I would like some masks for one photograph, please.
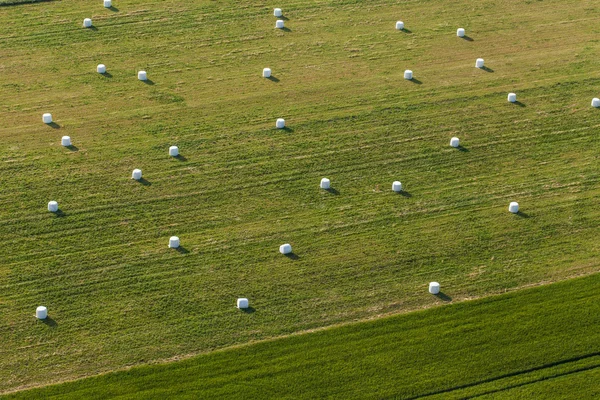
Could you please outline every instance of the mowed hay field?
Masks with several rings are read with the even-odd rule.
[[[599,271],[600,111],[589,104],[600,93],[598,5],[591,1],[407,1],[315,1],[309,2],[115,1],[113,9],[104,9],[101,2],[78,1],[49,2],[0,8],[0,140],[0,238],[0,392],[51,383],[150,362],[172,359],[256,340],[501,292]],[[283,7],[287,30],[274,30],[273,7]],[[429,280],[440,281],[445,296],[433,297],[426,292]],[[33,318],[36,306],[47,305],[50,319],[44,323]],[[249,297],[252,313],[235,309],[236,297]],[[401,180],[407,192],[401,196],[390,191],[393,180]],[[181,251],[166,248],[172,234],[181,237]],[[281,256],[278,245],[291,243],[296,257]],[[518,201],[523,213],[515,216],[507,211],[509,201]],[[331,178],[333,192],[318,189],[321,177]],[[130,180],[133,168],[142,168],[145,182]],[[59,201],[59,216],[46,211],[49,200]],[[178,145],[183,158],[168,157],[169,145]],[[57,127],[41,123],[45,111],[52,113]],[[462,151],[447,145],[452,135],[461,138]],[[74,149],[60,147],[62,135],[71,136]],[[477,57],[484,57],[488,71],[473,68]],[[150,83],[137,81],[136,71],[147,70]],[[464,27],[471,41],[455,37],[457,27]],[[273,80],[260,77],[264,66],[273,69]],[[507,92],[516,92],[520,104],[507,103]],[[279,117],[286,118],[287,130],[274,129]],[[109,76],[95,73],[98,63],[106,64]],[[403,80],[404,69],[414,70],[415,81]],[[93,30],[80,27],[87,16],[93,20]],[[394,30],[396,20],[404,20],[407,31]]]

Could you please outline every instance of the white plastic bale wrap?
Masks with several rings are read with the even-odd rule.
[[[48,315],[47,308],[44,306],[38,306],[36,309],[36,318],[41,320],[46,319]]]
[[[455,137],[452,137],[450,141],[450,145],[455,148],[458,148],[460,143],[459,138]]]
[[[141,81],[146,81],[147,79],[147,75],[146,71],[139,71],[138,74],[138,79]]]
[[[289,254],[292,252],[292,248],[290,244],[284,244],[280,246],[279,250],[281,254]]]
[[[429,285],[429,293],[434,294],[434,295],[439,294],[440,290],[440,284],[437,282],[430,282]]]
[[[515,103],[517,99],[516,94],[514,93],[509,93],[508,96],[508,102]]]
[[[478,58],[476,61],[475,67],[476,66],[478,68],[483,68],[484,66],[484,59],[482,58]]]
[[[68,136],[63,136],[61,140],[61,145],[66,147],[71,146],[71,138]]]
[[[404,23],[401,21],[397,21],[396,24],[396,30],[403,30],[404,28]]]
[[[519,204],[516,202],[511,202],[509,205],[509,211],[512,213],[518,213],[519,209]]]
[[[278,20],[277,19],[275,28],[278,29],[283,29],[284,27],[284,21],[282,20]]]
[[[134,169],[132,173],[132,179],[136,180],[140,180],[142,177],[142,171],[139,169]]]
[[[48,211],[53,212],[57,212],[58,210],[58,203],[55,201],[50,201],[48,204]]]
[[[180,241],[178,237],[174,236],[171,236],[169,240],[169,248],[179,248],[180,244]]]
[[[465,30],[464,28],[461,28],[457,29],[457,36],[462,38],[463,37],[465,36]]]
[[[284,14],[282,14],[282,9],[280,8],[274,8],[274,16],[276,17],[280,17]]]
[[[600,99],[598,98],[593,98],[591,104],[594,107],[599,108],[600,106]]]
[[[92,20],[89,18],[85,18],[83,22],[83,27],[88,28],[90,28],[92,25]]]
[[[43,116],[43,122],[47,124],[49,124],[53,122],[52,115],[49,113],[44,113]]]
[[[280,118],[276,120],[276,128],[281,129],[285,128],[285,120],[281,118]]]
[[[404,79],[408,80],[412,80],[413,78],[413,74],[412,70],[405,70],[404,75]]]
[[[173,157],[177,157],[179,154],[179,150],[177,146],[170,146],[169,149],[169,155]]]
[[[320,188],[325,189],[325,190],[330,189],[330,180],[327,178],[322,178],[320,184]]]
[[[272,72],[270,68],[264,68],[263,71],[263,76],[264,78],[268,78],[272,76],[271,75]]]
[[[104,7],[107,8],[111,8],[112,6],[112,0],[104,0]]]
[[[247,309],[249,306],[249,302],[247,298],[238,298],[237,301],[237,308],[242,309]]]
[[[107,73],[106,72],[106,66],[103,64],[99,64],[97,67],[97,72],[101,74]]]
[[[392,185],[392,190],[395,192],[401,192],[402,190],[402,185],[400,181],[394,181]]]

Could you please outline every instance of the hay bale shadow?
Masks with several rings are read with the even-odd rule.
[[[283,255],[292,260],[298,260],[299,258],[299,256],[293,252],[286,254]]]
[[[51,328],[55,328],[58,326],[57,322],[53,319],[51,317],[47,316],[45,319],[41,320],[40,321],[44,323],[46,325]]]
[[[445,302],[449,302],[452,301],[452,298],[443,292],[440,291],[438,294],[434,295],[436,297],[440,300]]]

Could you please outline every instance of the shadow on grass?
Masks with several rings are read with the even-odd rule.
[[[494,71],[494,70],[486,66],[484,66],[480,68],[481,70],[491,73],[495,72]]]
[[[281,16],[276,18],[287,21],[289,20],[289,18],[283,15]]]
[[[280,82],[280,80],[272,75],[269,77],[265,79],[272,81],[273,82]]]
[[[527,106],[523,103],[519,101],[516,101],[512,103],[520,107],[525,107]]]
[[[396,195],[402,196],[407,198],[411,198],[412,196],[412,194],[404,190],[401,191],[396,193],[398,194]]]
[[[65,214],[61,209],[59,209],[55,212],[54,213],[57,218],[62,218],[67,216],[66,212]]]
[[[464,152],[469,152],[469,149],[461,145],[460,144],[457,148],[459,151]]]
[[[50,317],[48,315],[48,317],[40,321],[42,322],[49,327],[54,328],[56,328],[58,325],[56,321]]]
[[[143,177],[138,180],[137,181],[141,184],[145,186],[150,186],[153,184],[147,180]]]
[[[404,28],[400,30],[405,33],[410,34],[412,33],[412,31],[406,28]]]
[[[66,148],[72,152],[76,152],[79,151],[79,148],[73,145],[68,145],[70,146],[65,146]]]
[[[50,123],[47,124],[47,125],[52,128],[56,129],[60,129],[60,125],[56,124],[58,123],[52,122]]]
[[[108,8],[110,11],[117,12],[119,11],[119,9],[113,6],[112,6]]]
[[[519,211],[515,214],[518,216],[524,218],[530,218],[530,215],[521,211]]]
[[[452,301],[452,298],[446,294],[440,291],[439,293],[435,295],[436,297],[442,301],[447,302]]]
[[[183,254],[188,254],[189,252],[189,250],[188,250],[182,246],[180,246],[175,249],[175,250],[180,253]]]
[[[287,27],[282,27],[284,28],[280,28],[280,30],[287,32],[291,32],[292,30]]]
[[[143,80],[142,82],[147,85],[155,85],[154,81],[150,80],[151,79],[145,79],[147,80]]]
[[[188,159],[184,156],[180,154],[174,157],[174,158],[182,162],[188,161],[186,160]]]
[[[414,83],[418,85],[421,85],[422,83],[423,82],[415,78],[411,78],[413,79],[410,79],[410,82]]]
[[[331,194],[335,195],[339,195],[340,194],[338,190],[334,188],[330,187],[329,189],[324,189]]]
[[[94,31],[98,31],[98,28],[96,26],[92,25],[91,27],[85,29],[88,29]]]
[[[470,41],[470,42],[474,41],[474,39],[466,35],[461,38],[464,39],[466,41]]]
[[[288,133],[290,133],[294,132],[294,129],[290,128],[286,126],[286,127],[278,129],[284,131]]]
[[[299,258],[299,256],[292,252],[293,253],[284,254],[286,257],[292,260],[298,260]]]
[[[99,74],[107,78],[111,78],[114,76],[108,72],[104,72],[104,73]]]
[[[250,307],[239,309],[242,311],[247,314],[250,314],[255,312],[256,311],[254,307],[248,306]]]

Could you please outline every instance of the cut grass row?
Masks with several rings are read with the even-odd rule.
[[[341,398],[457,399],[462,398],[565,398],[592,399],[600,396],[600,332],[597,328],[600,323],[600,273],[587,277],[525,290],[514,293],[341,327],[230,349],[164,365],[143,367],[16,394],[7,398],[103,399],[108,398],[225,398],[229,399],[258,398],[290,399]]]
[[[275,31],[270,7],[227,1],[122,1],[118,13],[87,1],[57,2],[3,9],[0,19],[2,117],[0,163],[0,391],[77,377],[339,323],[440,304],[425,291],[430,280],[439,280],[446,295],[458,300],[598,271],[599,231],[598,113],[588,105],[600,83],[595,64],[597,9],[587,9],[579,1],[552,1],[517,4],[511,1],[405,2],[282,2],[291,32]],[[33,312],[40,303],[49,307],[52,327],[34,320]],[[236,297],[248,297],[257,312],[244,315],[234,308]],[[284,242],[292,243],[299,259],[282,258],[276,250]],[[52,112],[61,129],[54,130],[40,123],[42,112]],[[45,211],[48,200],[57,200],[65,215],[59,219]],[[130,179],[131,169],[140,167],[151,185],[140,185]],[[511,216],[505,208],[515,199],[530,218]],[[393,195],[389,187],[394,180],[402,180],[410,197]],[[168,251],[170,235],[179,236],[187,253]],[[469,152],[456,152],[447,145],[451,136],[459,136]],[[155,85],[144,85],[135,79],[135,69],[146,69]],[[79,150],[74,152],[59,147],[61,135],[70,135]],[[330,177],[337,196],[317,189],[323,176]],[[180,146],[185,161],[168,158],[166,149],[173,144]],[[285,117],[291,130],[283,133],[272,128],[276,117]],[[474,69],[474,59],[482,55],[494,73]],[[516,91],[525,108],[505,103],[507,92]],[[269,65],[280,82],[262,80],[260,71]],[[453,32],[461,24],[475,41],[461,41]],[[423,84],[416,85],[401,78],[408,67]],[[396,19],[404,19],[412,34],[394,31]],[[92,16],[97,31],[81,29],[82,19]],[[111,78],[94,73],[97,63],[107,64]]]

